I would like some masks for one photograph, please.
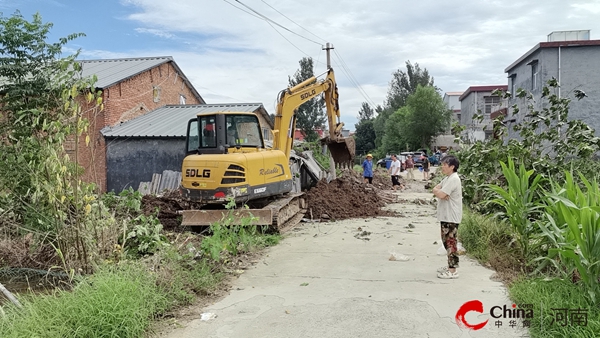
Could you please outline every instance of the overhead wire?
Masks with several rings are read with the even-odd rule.
[[[366,99],[368,104],[372,106],[373,110],[375,110],[377,106],[374,102],[368,95],[357,80],[356,79],[343,59],[336,49],[334,49],[334,54],[338,57],[341,62],[342,69],[346,72],[350,79],[357,87],[362,96]]]
[[[261,1],[278,13],[290,21],[295,24],[299,27],[317,38],[322,40],[323,42],[327,42],[327,40],[320,37],[310,31],[299,24],[272,6],[267,3],[266,1],[262,0]]]
[[[313,57],[297,46],[280,32],[273,24],[299,37],[319,45],[323,48],[323,44],[295,32],[262,14],[245,4],[239,0],[235,0],[235,1],[249,10],[249,11],[239,7],[226,0],[222,0],[224,1],[232,6],[266,22],[281,36],[296,49],[308,57],[312,58]],[[341,56],[334,48],[334,53],[340,61],[340,68],[345,74],[353,85],[356,86],[359,92],[370,106],[375,110],[377,106],[358,82]],[[284,14],[263,0],[261,1],[278,13],[299,27],[322,41],[326,41],[326,40],[313,33]],[[319,61],[319,57],[316,63],[321,64],[325,64]]]
[[[230,2],[226,0],[222,0],[227,3],[233,7],[242,11],[250,15],[260,19],[263,20],[265,20],[259,16],[241,8]]]
[[[255,13],[265,20],[265,21],[270,22],[293,34],[298,36],[309,41],[319,45],[322,45],[322,43],[315,41],[297,33],[278,23],[262,14],[243,3],[239,0],[234,0],[251,11]]]

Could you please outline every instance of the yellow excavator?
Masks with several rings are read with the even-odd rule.
[[[290,222],[294,222],[303,216],[304,202],[300,197],[303,193],[292,193],[294,174],[289,167],[296,121],[295,111],[300,105],[323,92],[328,119],[329,135],[321,141],[326,144],[336,165],[351,167],[354,159],[355,149],[354,138],[343,138],[338,99],[338,93],[333,69],[329,67],[323,79],[312,77],[297,85],[281,91],[278,97],[273,134],[273,148],[266,147],[258,117],[254,113],[225,111],[216,113],[202,113],[188,122],[186,142],[187,146],[187,154],[182,163],[182,177],[180,189],[183,198],[206,205],[202,210],[182,210],[182,225],[191,226],[205,226],[220,220],[224,214],[222,207],[232,199],[239,203],[250,205],[250,209],[242,208],[235,212],[237,218],[253,216],[255,225],[269,225],[277,229],[282,229]]]

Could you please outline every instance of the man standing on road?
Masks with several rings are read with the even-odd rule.
[[[438,269],[438,278],[445,279],[455,279],[460,276],[456,270],[459,266],[459,258],[457,252],[457,235],[459,224],[462,219],[462,191],[461,180],[457,173],[459,165],[458,159],[451,155],[447,155],[442,160],[441,171],[446,176],[433,190],[434,195],[438,198],[437,217],[441,225],[441,235],[444,246],[447,252],[448,261],[447,266]]]
[[[391,175],[392,183],[392,188],[395,192],[400,185],[399,178],[400,172],[400,168],[401,164],[396,155],[392,155],[391,157],[392,161],[389,170],[388,170]]]
[[[422,159],[423,177],[423,181],[427,181],[429,179],[430,163],[430,162],[427,156],[423,154]]]
[[[412,159],[412,155],[408,155],[405,164],[406,162],[407,176],[407,180],[410,179],[415,179],[414,176],[413,172],[414,168],[414,160]]]
[[[372,154],[367,154],[366,158],[363,163],[362,165],[363,171],[364,183],[367,183],[372,184],[373,176],[373,167]]]

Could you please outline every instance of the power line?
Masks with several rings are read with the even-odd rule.
[[[313,40],[299,34],[276,22],[273,20],[258,12],[245,4],[238,0],[234,0],[251,11],[255,13],[266,21],[274,24],[289,32],[309,41],[319,45],[322,45],[322,43]]]
[[[368,104],[371,105],[374,110],[376,110],[376,106],[377,106],[358,82],[341,56],[334,48],[334,54],[340,59],[341,63],[342,70],[347,73],[347,75],[352,83],[357,87],[362,96],[366,99]]]
[[[320,37],[310,31],[294,21],[290,18],[272,6],[267,3],[266,1],[262,0],[261,1],[271,8],[284,17],[290,21],[295,24],[299,27],[317,38],[323,40],[321,41],[327,42],[327,40]]]
[[[244,9],[237,6],[226,0],[222,0],[227,3],[233,7],[242,11],[252,16],[253,16],[262,20],[262,18],[258,16],[257,15],[245,10]]]
[[[226,0],[222,0],[234,7],[246,13],[265,21],[281,36],[296,49],[308,57],[312,58],[312,56],[305,52],[293,43],[274,27],[273,24],[297,36],[314,43],[322,47],[322,43],[315,41],[295,32],[271,19],[238,0],[235,1],[249,10],[249,12],[233,4]],[[358,82],[339,53],[334,48],[334,52],[340,61],[340,68],[346,75],[352,84],[357,88],[359,92],[365,99],[370,106],[375,110],[377,106]],[[302,29],[314,36],[326,42],[326,40],[318,36],[294,21],[290,18],[264,1],[265,0],[260,0],[281,15]],[[325,64],[316,59],[318,64]]]

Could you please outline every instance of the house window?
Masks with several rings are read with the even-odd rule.
[[[262,128],[263,138],[265,140],[270,140],[270,136],[269,129],[267,128]]]
[[[160,94],[161,90],[159,86],[153,86],[153,100],[155,103],[160,101]]]
[[[516,80],[517,75],[515,74],[511,74],[513,75],[510,75],[511,90],[511,94],[514,99],[516,96],[517,89]]]
[[[490,115],[494,106],[498,106],[500,103],[500,97],[496,96],[488,96],[484,97],[485,102],[484,119],[488,120],[490,119]]]
[[[179,102],[181,105],[185,105],[186,103],[186,99],[184,95],[180,94],[179,101]]]
[[[537,89],[540,84],[539,83],[539,71],[538,62],[536,61],[531,64],[532,80],[532,87],[531,89],[533,90]]]

